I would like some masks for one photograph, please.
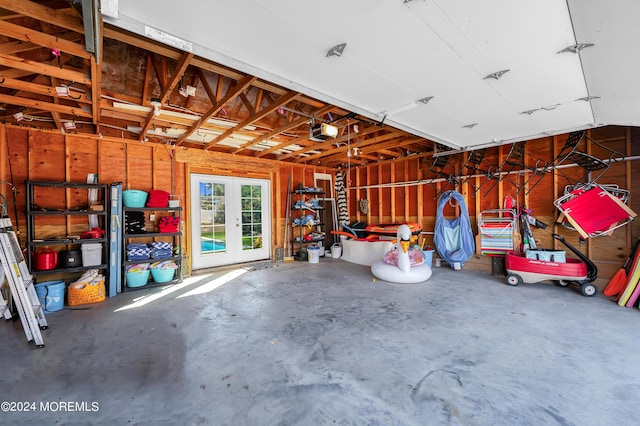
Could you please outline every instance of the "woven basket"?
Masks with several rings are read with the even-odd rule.
[[[106,292],[103,278],[92,282],[79,282],[71,284],[69,287],[67,295],[67,302],[69,306],[74,306],[95,303],[104,301],[106,298]]]

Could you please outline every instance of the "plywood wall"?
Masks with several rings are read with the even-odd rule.
[[[315,173],[333,173],[332,169],[262,160],[181,148],[177,149],[167,145],[132,141],[108,137],[103,138],[8,126],[0,126],[0,153],[2,157],[0,164],[0,180],[11,182],[16,186],[17,224],[21,230],[26,230],[26,210],[25,181],[86,182],[88,173],[97,173],[100,183],[122,182],[124,189],[137,189],[147,191],[151,189],[163,190],[179,196],[183,200],[188,200],[188,177],[190,173],[250,177],[270,180],[272,192],[272,239],[274,248],[284,244],[285,211],[289,176],[293,185],[313,186]],[[51,217],[46,225],[38,223],[37,226],[46,227],[37,231],[39,236],[78,234],[87,224],[78,222],[81,218],[70,219]],[[38,191],[36,203],[53,208],[67,208],[65,199],[54,191]],[[0,192],[9,199],[9,215],[16,224],[12,193],[9,185],[1,185]],[[65,198],[74,205],[86,204],[86,191],[78,191]],[[189,236],[190,228],[188,203],[183,203],[184,229]],[[189,262],[188,238],[184,238],[183,254]],[[23,243],[27,233],[22,232],[21,236]]]
[[[555,224],[559,212],[552,202],[564,193],[565,186],[574,183],[584,175],[584,168],[572,167],[534,176],[513,174],[500,181],[483,177],[474,177],[454,189],[464,195],[474,232],[477,233],[477,215],[484,210],[502,208],[505,197],[512,196],[517,200],[518,205],[532,210],[532,215],[550,225],[546,230],[534,229],[534,235],[540,247],[559,247],[559,243],[552,238],[551,233],[559,233],[596,263],[599,269],[598,285],[601,289],[624,261],[635,239],[640,236],[640,224],[637,220],[626,226],[617,230],[610,236],[589,239],[584,243],[579,243],[577,232]],[[407,222],[418,222],[426,232],[434,230],[438,194],[454,187],[446,182],[433,180],[434,174],[429,172],[433,159],[425,157],[407,157],[377,164],[350,169],[349,210],[352,219],[368,223]],[[640,155],[640,130],[614,126],[588,131],[587,136],[605,147],[584,139],[578,149],[599,158],[609,158],[611,149],[630,157]],[[640,189],[632,187],[631,182],[640,174],[640,162],[636,161],[614,162],[597,182],[611,184],[631,190],[630,207],[640,213]],[[568,135],[560,135],[526,142],[525,162],[529,165],[543,165],[552,161],[562,149]],[[487,149],[484,166],[497,168],[507,156],[511,145]],[[491,273],[491,258],[477,254],[467,264],[469,268]],[[459,155],[450,164],[456,172],[461,170],[466,157]],[[365,214],[359,210],[360,199],[367,199],[371,210]],[[447,207],[443,213],[450,219],[458,214],[455,209]],[[427,244],[432,243],[430,235],[426,235]]]
[[[25,229],[25,180],[40,180],[84,182],[88,173],[98,173],[100,183],[122,182],[125,189],[161,189],[188,199],[188,177],[191,173],[262,178],[270,180],[272,193],[272,238],[274,249],[284,245],[285,217],[289,178],[292,186],[314,186],[314,173],[335,174],[335,170],[316,166],[287,163],[179,148],[158,144],[127,141],[118,138],[85,136],[1,125],[0,130],[0,180],[13,182],[17,189],[16,204],[20,229]],[[545,230],[533,230],[540,247],[558,246],[551,238],[551,232],[559,232],[597,263],[600,270],[598,283],[600,288],[622,264],[636,238],[640,235],[640,220],[614,232],[611,236],[589,239],[586,244],[578,244],[576,232],[554,224],[558,214],[552,202],[562,194],[566,185],[583,174],[580,168],[570,168],[532,177],[526,189],[520,190],[529,175],[513,175],[499,182],[486,181],[484,177],[474,177],[456,189],[464,195],[475,232],[477,214],[483,210],[499,208],[506,196],[514,196],[520,205],[532,209],[533,215],[551,225]],[[429,169],[433,161],[431,157],[422,154],[339,171],[346,173],[350,220],[368,223],[419,222],[426,232],[434,229],[438,194],[453,187],[446,182],[432,182]],[[590,130],[589,137],[629,157],[640,155],[640,129],[621,127],[607,127]],[[618,185],[633,191],[629,204],[633,210],[640,213],[640,190],[631,186],[640,174],[640,161],[626,161],[613,163],[599,182]],[[551,161],[563,147],[567,134],[527,142],[526,161],[529,165]],[[508,154],[509,146],[487,149],[486,161],[497,166]],[[491,273],[491,259],[476,254],[468,264],[470,268]],[[607,157],[609,152],[592,143],[584,142],[580,149],[598,157]],[[16,222],[10,186],[1,185],[0,192],[9,199],[9,214]],[[42,204],[53,206],[62,201],[52,193],[49,199],[41,199]],[[186,234],[190,232],[188,204],[183,202]],[[67,221],[68,232],[77,231],[78,223]],[[454,208],[446,208],[445,215],[450,218],[458,214]],[[360,211],[360,200],[368,200],[368,211]],[[459,171],[466,157],[461,157],[454,166]],[[431,236],[426,234],[427,244],[432,244]],[[184,252],[188,256],[188,246]]]

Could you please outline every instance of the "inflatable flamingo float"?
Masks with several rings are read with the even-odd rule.
[[[417,249],[409,249],[410,240],[412,235],[410,228],[406,225],[398,226],[397,235],[396,249],[392,250],[386,254],[384,258],[373,263],[371,269],[374,276],[385,281],[400,283],[417,283],[425,281],[429,279],[432,273],[431,268],[425,264],[425,258],[423,253]]]

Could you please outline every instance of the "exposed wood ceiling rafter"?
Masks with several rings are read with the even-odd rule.
[[[160,99],[160,103],[162,104],[166,103],[169,97],[182,77],[191,60],[193,59],[194,53],[185,53],[180,60],[172,77],[167,81]],[[144,124],[140,133],[140,140],[144,140],[146,133],[149,129],[155,117],[154,113],[152,110]]]
[[[280,98],[278,98],[276,102],[264,108],[246,119],[232,128],[227,130],[223,133],[204,146],[205,150],[209,149],[231,135],[235,131],[239,130],[249,125],[258,121],[267,115],[274,112],[279,107],[298,97],[300,93],[292,91],[284,95]]]
[[[125,66],[126,62],[105,58],[97,58],[84,49],[84,26],[79,12],[70,4],[56,3],[56,10],[44,2],[0,0],[0,37],[4,40],[0,45],[0,101],[6,108],[4,119],[9,119],[17,111],[39,116],[50,113],[51,123],[41,125],[64,129],[65,122],[80,117],[90,119],[93,126],[80,126],[78,132],[110,132],[124,138],[143,140],[147,137],[160,137],[177,145],[258,158],[305,163],[311,162],[331,167],[344,162],[348,141],[362,149],[358,158],[352,158],[352,164],[366,163],[381,157],[402,157],[405,152],[429,149],[431,142],[419,137],[407,138],[407,133],[362,119],[357,135],[348,129],[355,114],[300,93],[157,42],[101,23],[101,35],[108,40],[107,53],[122,48],[123,57],[140,58],[139,68],[145,72],[132,77],[132,90],[127,90],[126,83],[102,82],[104,67],[110,74]],[[335,124],[340,132],[337,138],[321,142],[310,140],[309,125],[313,120]],[[195,96],[180,97],[177,90],[188,83],[197,89]],[[156,115],[149,101],[158,97],[162,110]],[[55,87],[70,87],[69,95],[58,93]],[[201,140],[192,136],[198,131],[206,135]],[[61,51],[61,57],[52,56],[52,49]],[[52,26],[59,28],[50,34]]]
[[[252,84],[257,78],[253,76],[246,76],[234,86],[230,87],[224,98],[217,102],[215,98],[210,99],[213,105],[211,109],[209,110],[183,134],[177,139],[176,144],[179,145],[183,144],[185,140],[199,128],[201,124],[206,122],[220,111],[224,106],[226,104],[237,97],[244,90]],[[207,90],[207,94],[211,95]]]

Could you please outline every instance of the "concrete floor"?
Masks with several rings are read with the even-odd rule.
[[[423,284],[407,285],[373,282],[369,268],[323,257],[319,264],[287,263],[261,270],[229,269],[189,279],[164,291],[160,288],[125,293],[85,310],[65,310],[47,315],[50,329],[43,332],[47,348],[37,349],[26,342],[19,322],[0,324],[2,401],[35,402],[35,412],[0,413],[0,423],[8,424],[213,425],[623,425],[640,424],[640,310],[621,308],[604,296],[582,297],[576,289],[538,283],[509,287],[499,278],[475,272],[435,268],[432,278]],[[72,412],[59,408],[64,401],[83,411]]]

